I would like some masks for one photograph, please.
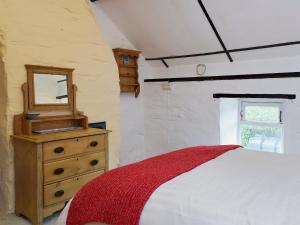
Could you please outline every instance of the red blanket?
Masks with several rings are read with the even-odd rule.
[[[236,145],[228,145],[226,146],[202,146],[183,149],[168,153],[139,162],[112,170],[98,177],[86,185],[77,193],[72,202],[68,214],[67,225],[83,225],[90,222],[98,222],[113,225],[138,225],[140,216],[147,201],[153,192],[161,185],[175,177],[183,173],[187,172],[200,165],[230,150],[240,147]]]

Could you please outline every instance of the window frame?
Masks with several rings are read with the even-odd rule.
[[[239,99],[238,110],[238,120],[237,139],[239,144],[241,145],[241,125],[264,126],[262,127],[276,127],[281,129],[281,144],[280,151],[273,153],[284,153],[284,106],[283,101],[266,99],[268,100],[260,99]],[[245,112],[245,108],[247,105],[268,106],[272,105],[274,106],[278,106],[279,110],[279,116],[278,121],[277,123],[267,122],[248,121],[244,119],[245,115],[244,110]]]

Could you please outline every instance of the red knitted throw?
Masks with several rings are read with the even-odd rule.
[[[72,202],[68,214],[67,221],[67,225],[83,225],[90,222],[97,222],[112,225],[138,225],[140,216],[147,201],[153,192],[161,185],[175,177],[183,173],[187,172],[200,165],[219,156],[228,151],[240,147],[236,145],[228,145],[226,146],[203,146],[187,148],[168,153],[158,156],[149,159],[112,170],[96,178],[87,184],[77,193]]]

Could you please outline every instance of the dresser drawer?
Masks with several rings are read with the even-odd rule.
[[[98,176],[104,172],[103,170],[95,172],[94,172],[81,176],[59,182],[52,184],[44,186],[44,206],[48,206],[54,204],[65,201],[73,197],[73,196],[80,188],[81,187],[89,181],[93,179]]]
[[[54,182],[55,181],[83,173],[94,170],[104,169],[105,167],[105,152],[99,152],[77,157],[53,162],[45,163],[44,166],[44,183]]]
[[[94,135],[96,136],[91,136],[71,139],[56,141],[45,143],[43,145],[43,159],[44,161],[61,158],[79,154],[84,153],[95,151],[104,151],[105,147],[105,139],[106,135]]]

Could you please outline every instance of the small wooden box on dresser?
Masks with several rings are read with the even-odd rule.
[[[102,129],[88,128],[88,118],[76,110],[76,86],[71,83],[72,79],[71,73],[72,69],[68,69],[51,67],[33,66],[27,65],[28,82],[22,86],[24,97],[24,113],[14,116],[14,133],[13,137],[14,143],[15,167],[15,213],[26,217],[31,221],[33,225],[42,225],[43,219],[64,208],[65,205],[84,184],[105,172],[108,167],[108,135],[110,131]],[[34,76],[35,74],[48,76],[46,87],[49,88],[49,79],[56,79],[58,73],[67,76],[52,83],[56,84],[67,80],[67,98],[70,98],[62,104],[36,104],[34,96],[38,96],[34,88]],[[41,116],[37,118],[30,118],[38,108],[40,113],[48,113],[47,116]],[[54,111],[59,114],[50,116],[48,112]],[[62,111],[69,115],[60,115]],[[35,84],[40,84],[42,79],[39,77],[40,81]],[[60,132],[65,129],[70,131]]]

